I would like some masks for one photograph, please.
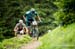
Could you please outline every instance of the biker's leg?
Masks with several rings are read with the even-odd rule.
[[[15,36],[17,36],[17,34],[21,33],[19,32],[21,31],[15,31]]]
[[[31,26],[30,28],[30,22],[26,22],[26,25],[28,29],[28,34],[30,34],[30,30]]]
[[[30,28],[29,26],[30,30],[30,34],[32,35],[32,22],[35,20],[31,19],[29,20],[29,24]]]
[[[15,30],[15,38],[17,36],[17,32]]]
[[[30,36],[31,32],[31,26],[28,26],[28,33]]]

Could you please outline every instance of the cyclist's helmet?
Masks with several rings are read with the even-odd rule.
[[[19,23],[23,23],[23,20],[19,20]]]
[[[33,8],[31,8],[30,11],[35,11],[35,9]]]
[[[34,10],[36,9],[32,8],[29,10],[33,13],[36,11]]]

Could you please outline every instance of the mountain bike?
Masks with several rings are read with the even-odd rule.
[[[38,37],[39,33],[38,26],[38,21],[33,21],[31,25],[31,27],[32,37],[37,39],[38,41],[39,35]]]

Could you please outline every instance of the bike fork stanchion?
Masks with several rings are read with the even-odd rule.
[[[37,36],[36,34],[37,37],[37,41],[39,38],[39,32],[38,28],[36,28],[37,32]]]
[[[32,37],[36,39],[37,41],[38,39],[38,28],[33,28],[32,31]]]

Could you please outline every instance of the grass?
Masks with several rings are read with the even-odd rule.
[[[41,36],[40,40],[42,43],[42,45],[37,49],[75,49],[75,24],[74,23],[65,27],[58,27],[51,32],[50,32],[42,37]]]
[[[20,46],[29,42],[30,40],[31,42],[31,38],[27,35],[23,35],[24,37],[23,38],[19,38],[15,37],[10,39],[5,39],[4,41],[0,42],[0,49],[19,49]]]

